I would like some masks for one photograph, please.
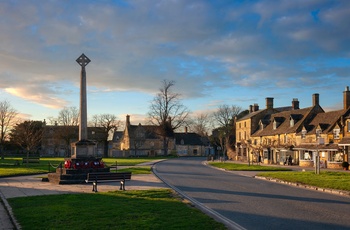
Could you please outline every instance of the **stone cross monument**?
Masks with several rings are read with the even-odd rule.
[[[90,61],[90,59],[83,54],[76,60],[81,67],[80,91],[80,106],[79,127],[79,141],[83,140],[87,140],[87,106],[86,85],[86,74],[85,67]]]
[[[80,104],[79,127],[79,141],[72,144],[72,154],[71,159],[82,159],[94,157],[96,156],[96,146],[95,142],[88,140],[87,129],[87,104],[86,81],[86,74],[85,67],[91,60],[83,53],[76,61],[81,67],[80,90]]]

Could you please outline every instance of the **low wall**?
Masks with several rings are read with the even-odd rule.
[[[342,169],[342,162],[329,162],[328,160],[327,164],[327,168],[332,169]]]
[[[299,160],[299,166],[304,167],[313,167],[314,166],[314,162],[311,160]]]

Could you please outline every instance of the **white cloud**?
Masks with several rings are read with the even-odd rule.
[[[198,1],[132,1],[115,3],[107,1],[43,1],[39,2],[27,0],[20,3],[11,1],[1,1],[0,38],[2,42],[0,46],[0,88],[16,96],[47,107],[58,108],[70,103],[69,92],[77,90],[80,70],[75,60],[83,51],[92,61],[87,67],[88,84],[96,91],[135,91],[153,95],[158,89],[162,79],[176,80],[176,88],[186,99],[215,96],[220,90],[238,86],[250,88],[254,87],[269,88],[268,94],[274,88],[291,88],[303,82],[308,88],[313,85],[324,86],[319,77],[328,76],[343,77],[350,74],[345,66],[326,67],[323,61],[340,58],[349,58],[349,43],[350,33],[347,25],[350,18],[350,3],[343,1],[339,2],[327,1],[278,1],[264,0],[253,3]],[[308,68],[303,60],[314,60],[315,71],[304,71]]]

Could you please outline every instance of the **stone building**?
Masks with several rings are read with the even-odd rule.
[[[40,153],[43,157],[44,156],[70,157],[71,153],[71,143],[78,141],[79,137],[79,126],[70,126],[48,125],[43,126],[43,134]],[[97,142],[96,150],[98,156],[102,156],[105,147],[105,143],[107,139],[105,132],[99,127],[88,127],[87,130],[88,139]]]
[[[109,150],[109,155],[115,157],[145,156],[160,156],[164,155],[163,144],[163,138],[160,134],[160,127],[151,125],[141,125],[143,124],[133,125],[130,122],[130,116],[127,114],[125,128],[123,132],[114,135],[113,142],[109,145],[114,147]],[[204,156],[206,153],[206,148],[209,142],[206,138],[202,138],[200,135],[193,133],[188,133],[186,128],[185,133],[173,133],[169,132],[166,138],[168,149],[168,154],[172,154],[180,156]]]
[[[316,156],[320,156],[321,167],[336,168],[340,167],[341,161],[349,161],[350,132],[348,128],[350,123],[350,92],[348,86],[343,93],[343,109],[336,111],[325,112],[319,104],[319,94],[314,94],[312,98],[313,104],[310,108],[299,109],[299,102],[293,98],[291,109],[285,109],[285,111],[272,113],[258,120],[254,120],[255,125],[249,125],[255,129],[251,129],[251,135],[241,139],[238,145],[245,142],[246,160],[256,161],[260,158],[263,163],[282,164],[286,164],[289,157],[293,158],[292,163],[307,167],[314,167]],[[247,131],[236,125],[237,134]],[[245,116],[236,123],[237,124],[248,121]]]

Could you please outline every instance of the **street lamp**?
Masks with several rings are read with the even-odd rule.
[[[249,140],[251,139],[247,140],[247,147],[248,161],[248,166],[250,166],[250,159],[249,146],[251,144],[251,140]]]
[[[317,144],[316,159],[314,160],[316,160],[315,164],[316,162],[315,167],[315,174],[320,174],[320,162],[319,149],[319,145],[325,144],[324,143],[324,138],[319,137],[317,140]]]

